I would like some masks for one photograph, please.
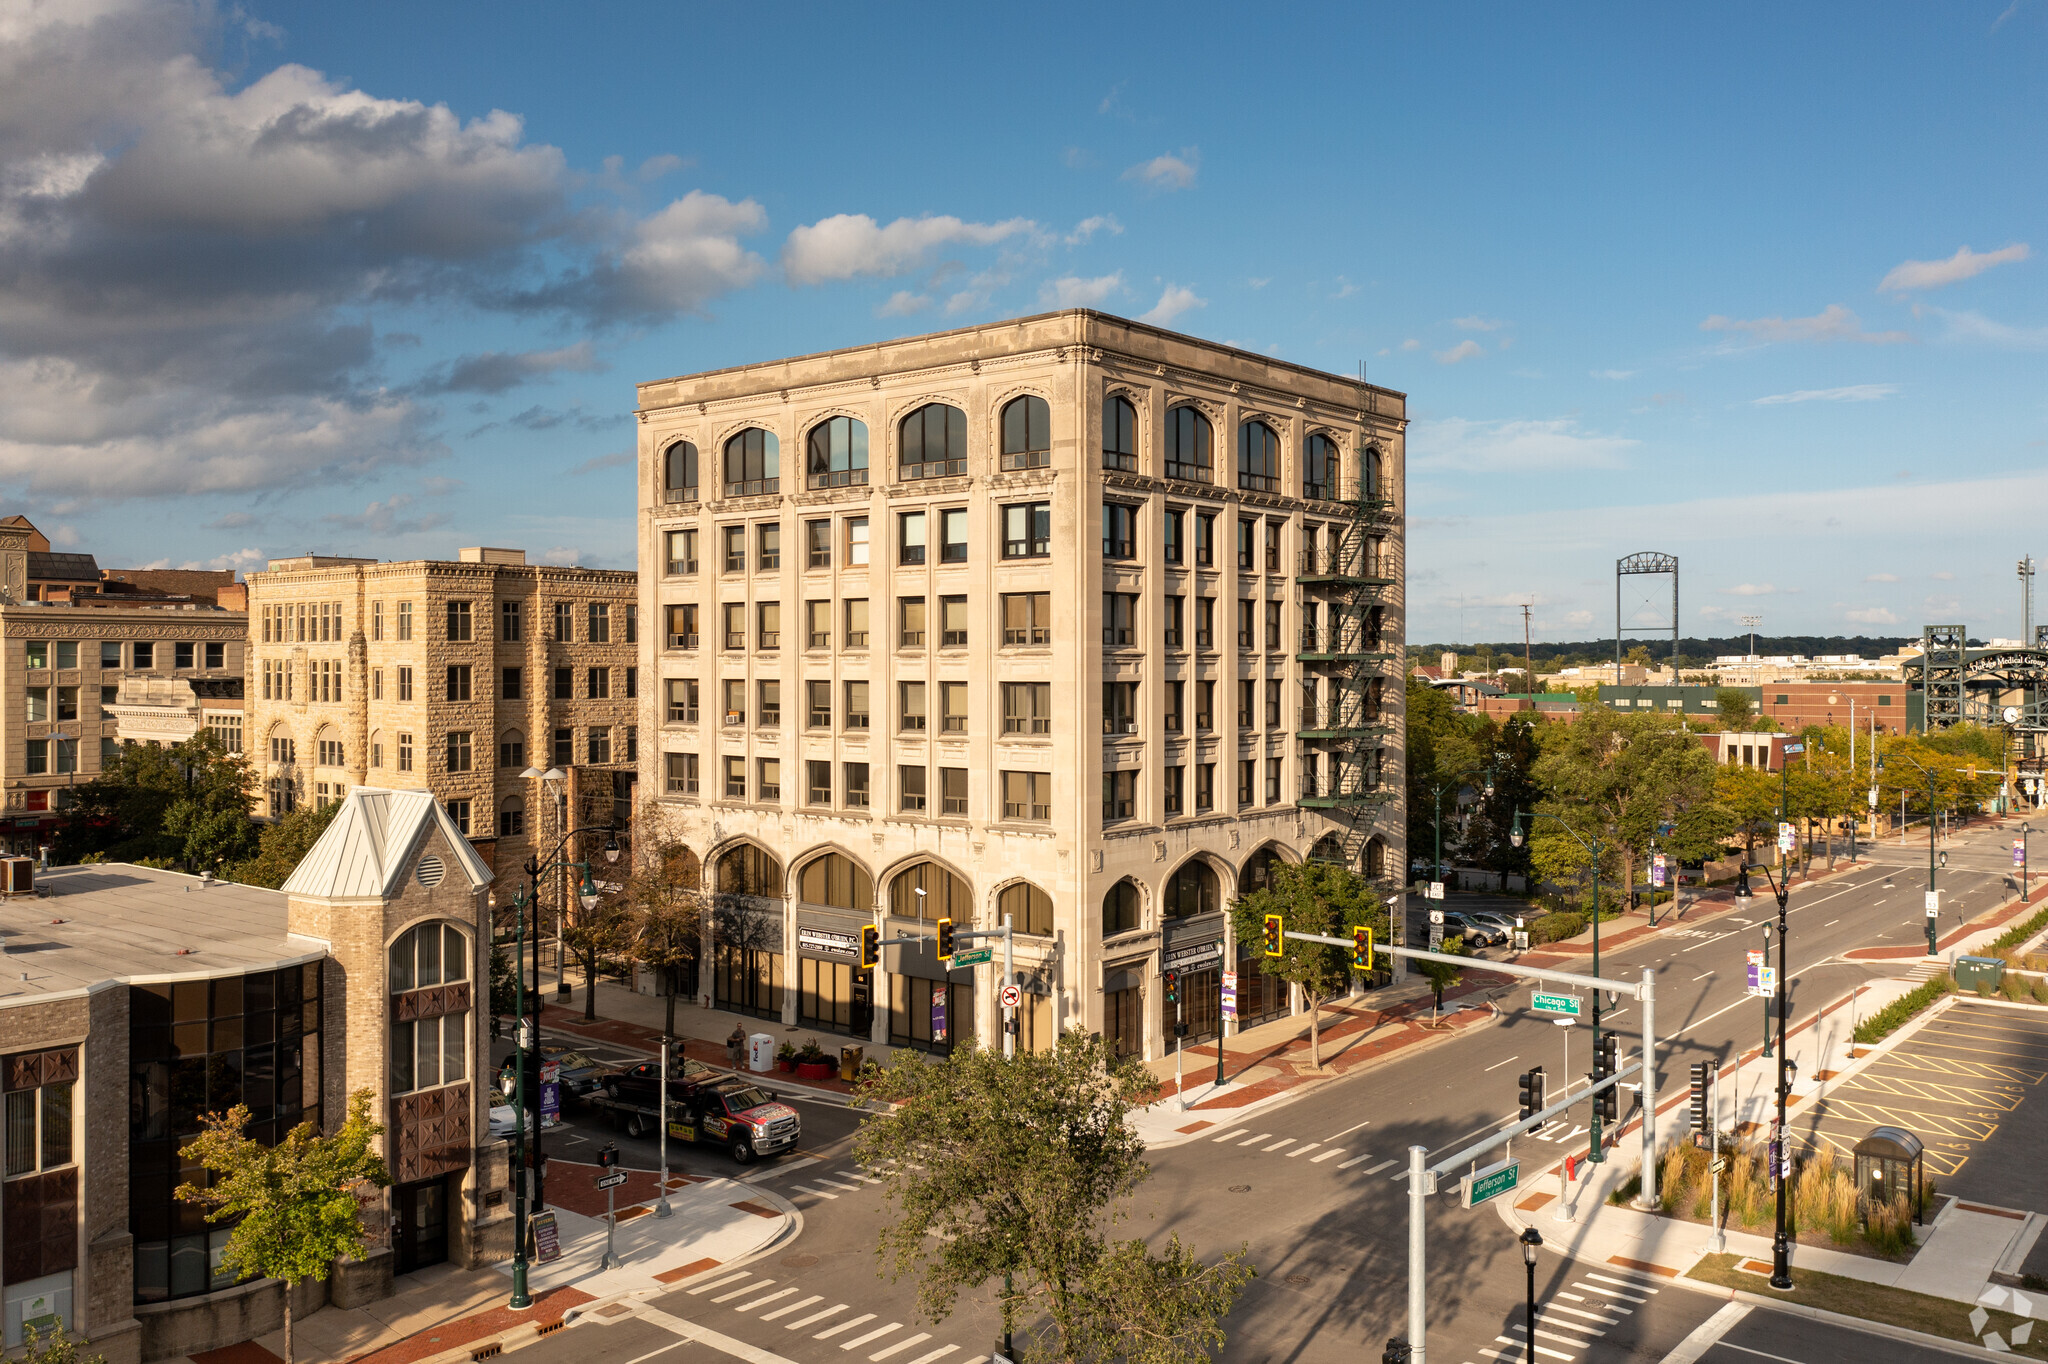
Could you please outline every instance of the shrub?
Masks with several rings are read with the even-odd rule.
[[[1914,1247],[1916,1241],[1907,1200],[1902,1196],[1888,1202],[1873,1203],[1868,1207],[1864,1235],[1869,1244],[1881,1254],[1894,1257],[1903,1257]]]
[[[1566,911],[1558,911],[1543,915],[1528,925],[1531,945],[1560,941],[1574,937],[1587,927],[1588,921],[1584,915]]]
[[[1983,950],[1983,955],[1998,955],[2021,944],[2048,925],[2048,908],[2044,908],[2004,932]]]
[[[1889,1035],[1943,996],[1957,989],[1952,977],[1945,974],[1940,977],[1927,981],[1860,1022],[1854,1030],[1853,1041],[1862,1044],[1874,1043]]]

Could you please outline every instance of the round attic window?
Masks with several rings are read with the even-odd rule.
[[[429,855],[420,859],[416,869],[416,878],[423,887],[431,888],[437,886],[445,876],[445,867],[443,862],[438,856]]]

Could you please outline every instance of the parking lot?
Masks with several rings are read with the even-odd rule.
[[[1926,1175],[1940,1193],[2003,1207],[2048,1212],[2048,1123],[2040,1109],[2048,1093],[2048,1014],[2004,1008],[1964,998],[1850,1079],[1826,1086],[1825,1095],[1808,1113],[1793,1116],[1794,1133],[1830,1144],[1844,1161],[1872,1128],[1888,1124],[1911,1132],[1924,1143]]]

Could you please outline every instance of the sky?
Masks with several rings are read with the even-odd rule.
[[[1538,640],[1612,636],[1617,558],[1646,549],[1679,556],[1683,633],[1733,635],[1753,613],[1764,633],[1916,635],[1923,624],[1963,622],[1976,637],[2019,633],[2018,558],[2048,555],[2048,163],[2048,0],[1923,4],[1110,6],[1074,23],[1033,6],[325,3],[0,0],[0,503],[107,566],[254,567],[299,552],[447,558],[461,545],[523,546],[535,561],[632,566],[634,382],[1084,304],[1398,389],[1409,395],[1410,640],[1515,639],[1528,602]],[[1651,634],[1669,608],[1669,579],[1627,580],[1624,631]]]

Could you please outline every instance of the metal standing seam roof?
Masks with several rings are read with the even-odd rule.
[[[388,899],[398,891],[411,855],[431,823],[437,823],[472,888],[484,886],[494,875],[430,792],[361,787],[349,791],[331,824],[281,888],[286,894],[318,899]]]

